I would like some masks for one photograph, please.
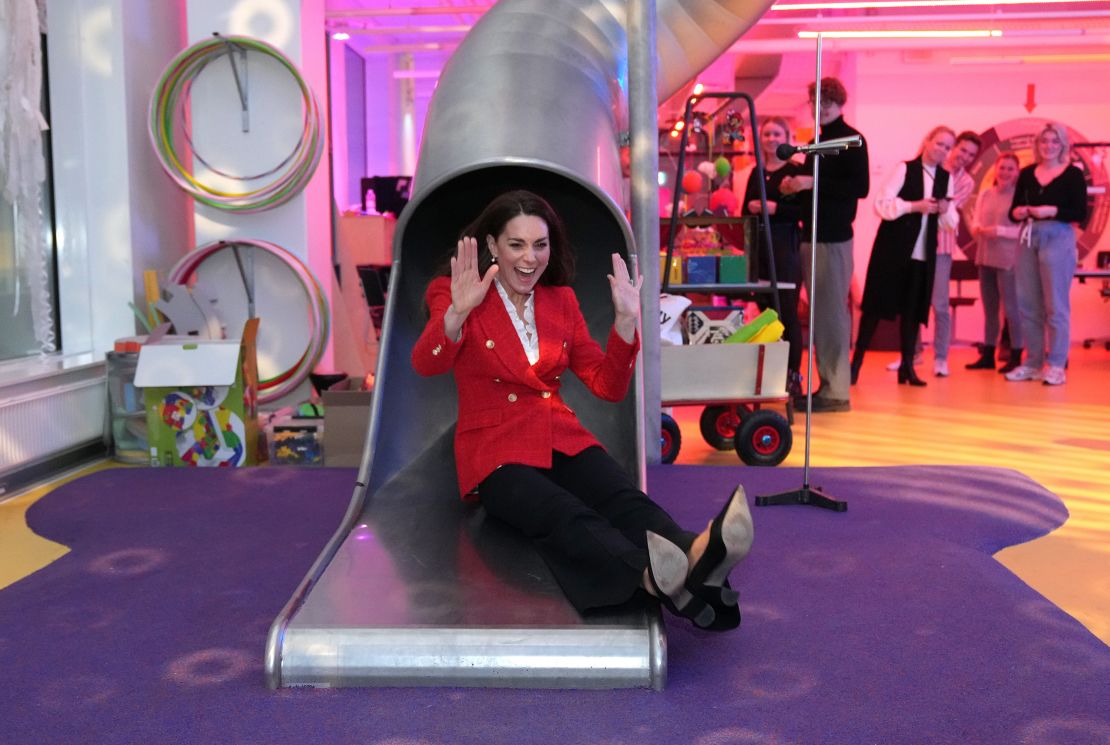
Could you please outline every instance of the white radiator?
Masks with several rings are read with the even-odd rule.
[[[0,474],[50,457],[104,438],[107,410],[107,390],[103,373],[96,377],[70,382],[62,380],[35,390],[17,392],[13,395],[0,394]]]

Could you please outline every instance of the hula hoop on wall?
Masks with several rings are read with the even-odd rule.
[[[239,273],[229,267],[237,264],[235,259],[221,256],[221,252],[234,252],[235,247],[251,247],[263,251],[265,256],[276,259],[276,266],[287,270],[290,276],[283,278],[280,272],[271,272],[266,284],[255,283],[256,301],[273,300],[273,307],[297,314],[295,299],[281,294],[292,288],[304,293],[307,326],[302,330],[307,337],[303,350],[291,365],[270,359],[279,356],[272,348],[289,341],[289,327],[278,320],[279,313],[272,314],[268,325],[266,310],[259,314],[262,320],[258,334],[259,403],[269,403],[293,391],[305,380],[321,358],[328,338],[329,321],[326,297],[317,279],[300,259],[281,246],[262,240],[237,239],[230,241],[218,241],[198,247],[178,261],[169,271],[168,283],[195,285],[204,273],[203,266],[207,263],[215,276],[230,282],[230,277]],[[210,293],[227,301],[221,308],[223,322],[229,323],[247,320],[229,317],[237,313],[225,287],[221,291]],[[300,349],[299,342],[288,358],[297,354]],[[264,288],[268,297],[258,297]],[[234,280],[242,288],[242,281],[234,276]]]
[[[260,212],[283,204],[302,190],[311,178],[321,159],[324,143],[319,105],[311,89],[294,64],[276,48],[263,41],[243,36],[217,36],[188,47],[172,61],[161,77],[152,97],[149,110],[149,133],[152,146],[163,169],[176,184],[198,201],[221,210],[244,213]],[[177,152],[174,131],[175,115],[179,108],[187,112],[191,85],[210,63],[223,56],[232,54],[234,49],[261,53],[276,60],[291,74],[301,93],[303,117],[301,134],[292,152],[276,166],[263,173],[250,176],[234,176],[212,166],[192,148],[188,118],[183,112],[185,139],[197,160],[215,173],[242,183],[273,177],[271,181],[258,187],[236,192],[222,190],[202,183],[183,163],[184,158]]]

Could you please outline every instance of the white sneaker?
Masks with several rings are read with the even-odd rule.
[[[1048,366],[1045,371],[1043,377],[1043,385],[1063,385],[1066,381],[1066,373],[1063,367]]]
[[[1021,365],[1016,368],[1005,375],[1006,379],[1012,382],[1031,381],[1043,380],[1043,376],[1041,370],[1025,365]]]
[[[885,366],[888,371],[896,371],[900,369],[901,365],[901,359],[899,358]],[[913,364],[915,367],[921,365],[923,361],[921,354],[916,354],[913,360]]]
[[[950,373],[947,360],[934,360],[934,373],[936,377],[948,377]]]

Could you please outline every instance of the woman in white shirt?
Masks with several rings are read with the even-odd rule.
[[[980,290],[984,311],[984,336],[979,359],[966,365],[967,369],[995,369],[995,352],[1000,333],[1000,301],[1009,327],[1011,347],[1008,363],[999,370],[1004,374],[1021,365],[1024,346],[1020,313],[1018,309],[1015,268],[1019,240],[1020,226],[1011,219],[1009,213],[1020,168],[1019,160],[1013,152],[1006,152],[999,156],[995,165],[995,182],[993,186],[982,191],[977,199],[972,228],[977,242],[975,261],[978,268]]]
[[[928,322],[935,265],[938,226],[953,228],[959,221],[951,197],[949,174],[941,165],[955,144],[955,132],[948,127],[938,126],[927,135],[917,156],[896,166],[880,190],[874,207],[883,220],[877,232],[867,271],[862,303],[862,314],[851,366],[851,382],[856,383],[867,350],[880,319],[900,319],[901,365],[898,372],[898,383],[916,386],[927,385],[915,373],[912,362],[918,327]]]

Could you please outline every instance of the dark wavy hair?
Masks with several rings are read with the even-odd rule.
[[[526,190],[516,190],[501,194],[491,201],[476,218],[459,233],[459,240],[467,236],[477,238],[479,254],[479,273],[483,277],[492,263],[492,256],[489,250],[487,236],[495,240],[502,235],[511,219],[521,216],[534,216],[544,221],[548,229],[551,255],[548,266],[539,279],[539,285],[568,285],[573,282],[575,271],[575,256],[567,238],[564,224],[552,206],[540,196]],[[450,274],[450,265],[448,260],[442,273]],[[456,252],[453,247],[450,256]]]

